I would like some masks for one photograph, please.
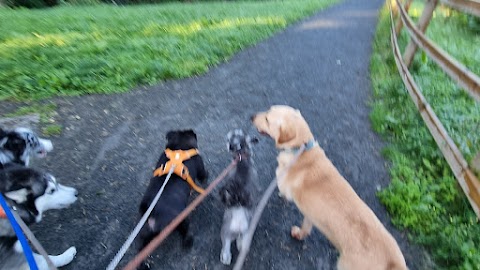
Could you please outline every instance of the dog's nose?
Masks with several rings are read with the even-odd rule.
[[[253,122],[256,116],[256,114],[253,114],[251,117],[251,121]]]
[[[75,195],[77,198],[78,194],[78,190],[75,190],[74,196]]]

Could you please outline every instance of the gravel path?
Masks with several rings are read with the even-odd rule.
[[[72,264],[62,269],[104,269],[133,228],[137,218],[137,208],[156,161],[165,143],[164,136],[169,129],[192,128],[198,133],[200,149],[205,158],[212,180],[231,161],[225,146],[225,135],[230,129],[240,127],[256,135],[248,116],[273,104],[287,104],[300,109],[310,125],[320,144],[340,171],[398,240],[411,269],[425,269],[425,257],[419,248],[407,242],[405,233],[394,229],[384,208],[375,196],[377,189],[388,185],[389,179],[384,160],[380,154],[383,141],[372,131],[368,117],[371,88],[369,74],[369,61],[378,12],[383,0],[347,0],[294,25],[273,37],[236,55],[227,63],[217,66],[204,76],[167,82],[147,89],[139,89],[126,94],[104,96],[98,95],[77,98],[57,99],[59,118],[64,128],[62,135],[53,139],[55,150],[46,160],[34,162],[34,166],[47,168],[63,183],[77,187],[80,193],[80,200],[68,210],[47,212],[41,224],[33,226],[37,236],[51,254],[61,252],[73,244],[79,252]],[[292,240],[289,234],[291,225],[301,222],[300,214],[293,204],[273,195],[260,222],[244,269],[333,269],[338,254],[321,233],[316,230],[304,243]],[[155,269],[230,269],[219,262],[221,244],[219,235],[223,209],[217,198],[209,197],[191,216],[193,232],[196,236],[194,247],[189,251],[182,250],[179,235],[173,235],[155,253]],[[271,141],[261,136],[255,155],[262,187],[266,187],[274,175],[276,151]],[[130,249],[121,265],[134,256],[134,249]],[[233,260],[238,256],[235,250]]]

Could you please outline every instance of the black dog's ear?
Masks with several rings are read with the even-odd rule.
[[[173,138],[176,133],[175,131],[171,131],[167,132],[166,136],[166,140],[169,141]]]
[[[192,129],[189,129],[184,131],[185,133],[185,134],[193,136],[196,140],[197,138],[196,134]]]
[[[27,145],[27,143],[24,138],[20,138],[16,132],[7,132],[7,134],[2,138],[0,138],[0,147],[4,147],[10,149],[10,150],[15,149],[19,152],[23,152]]]
[[[11,132],[10,131],[4,139],[4,140],[0,141],[0,144],[4,141],[3,146],[12,150],[15,149],[22,154],[27,146],[28,141],[27,141],[23,138],[19,137],[17,133],[15,132]]]

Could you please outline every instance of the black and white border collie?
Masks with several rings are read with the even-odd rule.
[[[230,265],[232,257],[231,250],[231,242],[236,240],[237,249],[240,251],[242,246],[243,237],[248,229],[253,210],[255,206],[259,188],[257,183],[258,177],[257,172],[252,157],[252,144],[258,142],[257,138],[246,135],[241,129],[236,129],[227,133],[227,146],[229,151],[233,156],[233,158],[239,158],[236,168],[230,172],[224,180],[224,184],[219,191],[220,198],[225,207],[225,209],[221,231],[222,251],[221,249],[220,260],[224,265]]]
[[[17,128],[13,130],[5,130],[0,127],[0,170],[10,164],[19,164],[25,166],[29,166],[29,158],[34,155],[41,158],[45,157],[47,153],[53,149],[52,141],[38,137],[32,130],[25,128]]]

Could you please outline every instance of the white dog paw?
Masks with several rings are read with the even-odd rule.
[[[71,247],[65,251],[61,256],[66,260],[64,261],[68,261],[68,263],[72,261],[77,253],[77,251],[75,247]]]
[[[230,252],[222,252],[220,258],[222,264],[226,265],[230,265],[231,263],[232,256]]]
[[[66,265],[70,263],[74,258],[77,253],[77,251],[75,247],[71,247],[61,254],[57,256],[49,256],[53,263],[56,267],[61,267]]]
[[[291,229],[291,236],[296,239],[299,240],[303,240],[305,238],[306,234],[302,231],[300,227],[296,226],[293,226]]]

